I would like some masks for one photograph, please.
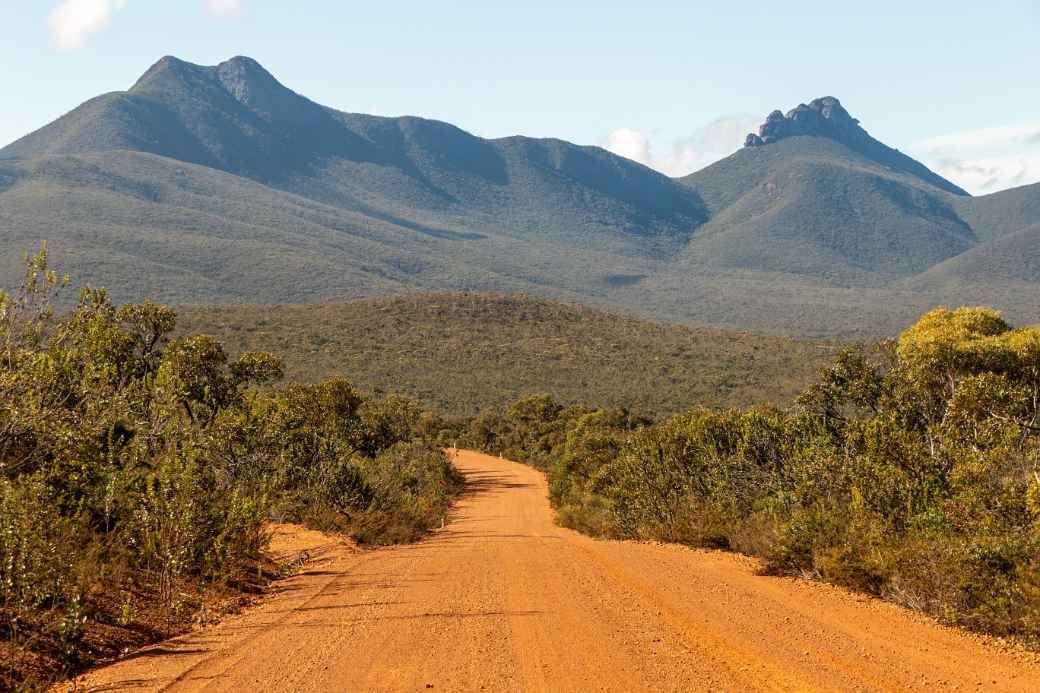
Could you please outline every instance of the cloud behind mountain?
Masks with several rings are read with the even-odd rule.
[[[944,176],[956,182],[974,194],[985,194],[1040,181],[1040,121],[1029,121],[1013,124],[956,132],[930,138],[915,143],[909,147],[910,153]]]
[[[688,136],[672,141],[663,141],[641,130],[626,128],[615,129],[602,143],[605,149],[648,166],[668,175],[678,177],[694,172],[728,156],[741,146],[748,131],[756,127],[760,119],[747,115],[732,115],[717,118],[696,130]]]

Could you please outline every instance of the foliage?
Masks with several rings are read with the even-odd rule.
[[[586,307],[519,295],[425,294],[316,305],[276,306],[188,306],[180,310],[181,330],[213,335],[234,352],[267,351],[283,357],[287,376],[294,381],[311,382],[348,373],[356,385],[370,390],[388,386],[433,408],[455,415],[475,415],[483,409],[497,409],[528,393],[548,393],[565,405],[591,401],[610,407],[623,407],[660,416],[677,413],[693,406],[745,406],[765,402],[788,405],[838,349],[831,343],[666,324],[626,317]]]
[[[1040,643],[1040,328],[1013,329],[998,312],[981,307],[930,311],[892,343],[844,350],[788,412],[772,408],[714,411],[698,409],[649,426],[613,412],[588,411],[576,416],[546,400],[522,400],[498,418],[486,415],[471,422],[471,439],[506,450],[503,440],[521,447],[518,457],[548,468],[552,500],[564,524],[599,535],[658,539],[741,551],[763,557],[768,571],[812,576],[875,594],[974,629]]]
[[[270,514],[342,531],[371,543],[414,540],[441,520],[462,482],[432,438],[442,425],[409,399],[365,395],[343,380],[273,389],[283,372],[280,360],[266,353],[248,351],[231,358],[217,339],[195,335],[173,336],[177,316],[170,308],[150,303],[114,306],[105,291],[86,287],[70,313],[57,317],[52,303],[66,280],[49,269],[46,247],[27,260],[25,280],[17,295],[0,294],[0,614],[4,627],[0,634],[0,688],[25,679],[34,670],[41,676],[72,672],[114,647],[120,637],[96,637],[95,631],[118,626],[135,643],[145,631],[157,638],[183,627],[209,591],[242,589],[262,574]]]

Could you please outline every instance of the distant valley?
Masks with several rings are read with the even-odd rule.
[[[346,113],[320,106],[282,85],[254,60],[241,57],[207,68],[168,57],[151,67],[129,91],[102,95],[0,151],[0,286],[18,283],[22,253],[49,239],[55,263],[79,279],[107,286],[118,302],[150,298],[173,303],[311,303],[410,292],[522,292],[665,320],[816,337],[864,337],[893,334],[934,304],[985,303],[1003,309],[1018,323],[1039,322],[1040,254],[1040,184],[975,198],[899,152],[873,139],[835,98],[822,98],[769,117],[743,149],[700,171],[676,180],[601,149],[526,137],[484,140],[446,123],[411,117],[388,118]]]

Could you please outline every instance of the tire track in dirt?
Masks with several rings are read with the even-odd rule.
[[[974,689],[1023,691],[1040,690],[1040,659],[1035,655],[938,625],[904,609],[817,583],[757,575],[757,562],[745,557],[660,544],[594,540],[554,525],[543,476],[529,467],[476,453],[460,451],[455,462],[467,476],[468,488],[447,525],[420,544],[362,552],[337,542],[255,609],[213,626],[143,651],[78,679],[79,690],[344,691],[487,690],[491,691],[680,690],[815,690]],[[330,542],[312,532],[305,540]]]

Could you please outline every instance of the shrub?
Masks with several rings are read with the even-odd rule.
[[[48,268],[46,248],[28,260],[25,283],[15,296],[0,292],[0,612],[14,652],[56,657],[63,672],[90,663],[89,630],[99,622],[116,623],[132,631],[136,613],[161,611],[167,633],[183,626],[202,593],[216,585],[245,585],[258,572],[267,538],[265,524],[272,508],[289,508],[296,518],[318,526],[343,530],[371,542],[413,540],[440,520],[461,482],[429,438],[437,426],[410,399],[364,396],[343,380],[271,390],[283,373],[277,357],[252,351],[231,358],[217,340],[206,336],[170,337],[177,317],[169,308],[148,303],[115,307],[102,289],[84,288],[72,312],[58,318],[50,305],[65,282]],[[18,680],[17,663],[6,652],[0,670],[0,687]]]
[[[563,524],[599,535],[659,539],[715,548],[731,548],[762,556],[767,572],[807,575],[880,596],[978,630],[1040,641],[1040,328],[1013,329],[996,311],[983,308],[932,311],[893,342],[842,351],[790,410],[693,411],[651,426],[629,426],[595,410],[573,413],[539,399],[522,400],[502,416],[489,413],[474,422],[475,442],[492,441],[498,449],[520,448],[518,458],[548,469],[551,497]]]

